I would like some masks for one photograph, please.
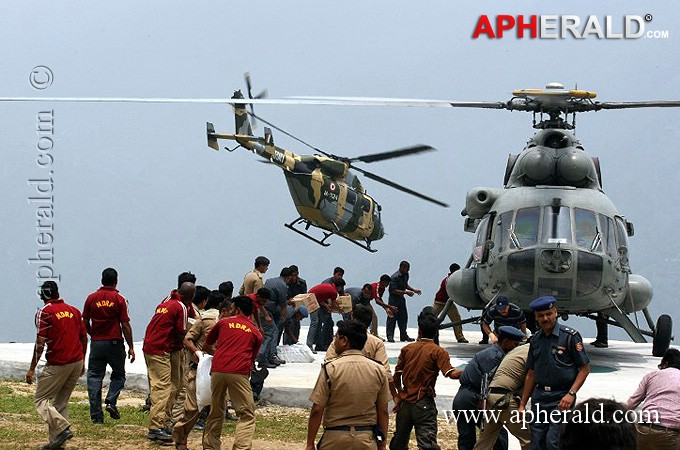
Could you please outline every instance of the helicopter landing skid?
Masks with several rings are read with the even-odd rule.
[[[372,253],[377,252],[377,250],[370,247],[370,241],[366,241],[365,244],[347,237],[341,234],[324,229],[315,225],[306,219],[299,217],[298,218],[289,223],[285,223],[284,226],[314,242],[325,247],[331,246],[325,241],[330,237],[334,235],[341,237],[358,246]],[[312,226],[320,229],[323,235],[323,239],[319,239],[306,232]],[[296,228],[302,224],[304,227],[304,231],[298,228]]]
[[[284,226],[297,233],[311,240],[316,243],[325,247],[331,246],[330,244],[325,242],[328,238],[335,233],[330,232],[322,231],[323,236],[324,235],[323,239],[319,239],[295,227],[300,224],[305,224],[305,230],[308,230],[312,224],[304,218],[300,217],[289,223],[285,223]]]

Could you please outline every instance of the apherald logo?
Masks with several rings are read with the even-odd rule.
[[[534,15],[526,16],[498,15],[491,19],[487,14],[479,17],[472,36],[474,40],[481,36],[485,36],[490,39],[500,39],[514,32],[517,38],[562,39],[569,38],[584,39],[590,37],[595,37],[601,39],[638,39],[643,37],[658,39],[666,39],[670,36],[668,30],[660,31],[645,31],[645,23],[651,22],[652,18],[651,13],[644,16],[634,15],[626,15],[616,20],[613,16],[604,16],[604,22],[594,14],[584,18],[574,15]]]

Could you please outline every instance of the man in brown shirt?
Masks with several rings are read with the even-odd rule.
[[[340,321],[333,343],[336,353],[340,356],[324,364],[310,398],[313,404],[309,419],[306,450],[332,450],[346,448],[359,449],[386,450],[384,434],[388,427],[388,404],[390,397],[387,377],[384,367],[363,355],[361,350],[365,345],[367,337],[366,326],[356,321]],[[314,442],[323,417],[324,432],[317,447]]]
[[[418,316],[418,340],[402,348],[394,374],[394,382],[399,393],[395,400],[396,422],[395,433],[390,442],[390,450],[407,450],[411,429],[415,426],[418,448],[439,449],[437,442],[437,411],[434,399],[435,395],[435,385],[439,370],[445,376],[452,379],[457,379],[462,374],[461,370],[454,369],[451,365],[448,352],[433,342],[438,332],[438,326],[437,317],[424,311]]]

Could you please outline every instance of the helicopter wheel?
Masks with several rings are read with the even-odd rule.
[[[672,336],[672,318],[668,315],[661,315],[657,321],[653,341],[652,355],[656,357],[662,357],[668,348],[669,348]]]

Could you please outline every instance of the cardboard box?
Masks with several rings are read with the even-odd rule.
[[[303,294],[299,294],[292,298],[293,307],[297,307],[303,304],[307,309],[309,313],[315,312],[319,309],[319,305],[317,300],[315,294],[311,293],[307,293]]]
[[[339,311],[336,312],[345,313],[350,313],[352,310],[352,303],[351,296],[349,295],[340,295],[342,296],[338,296],[337,301],[339,307]]]

